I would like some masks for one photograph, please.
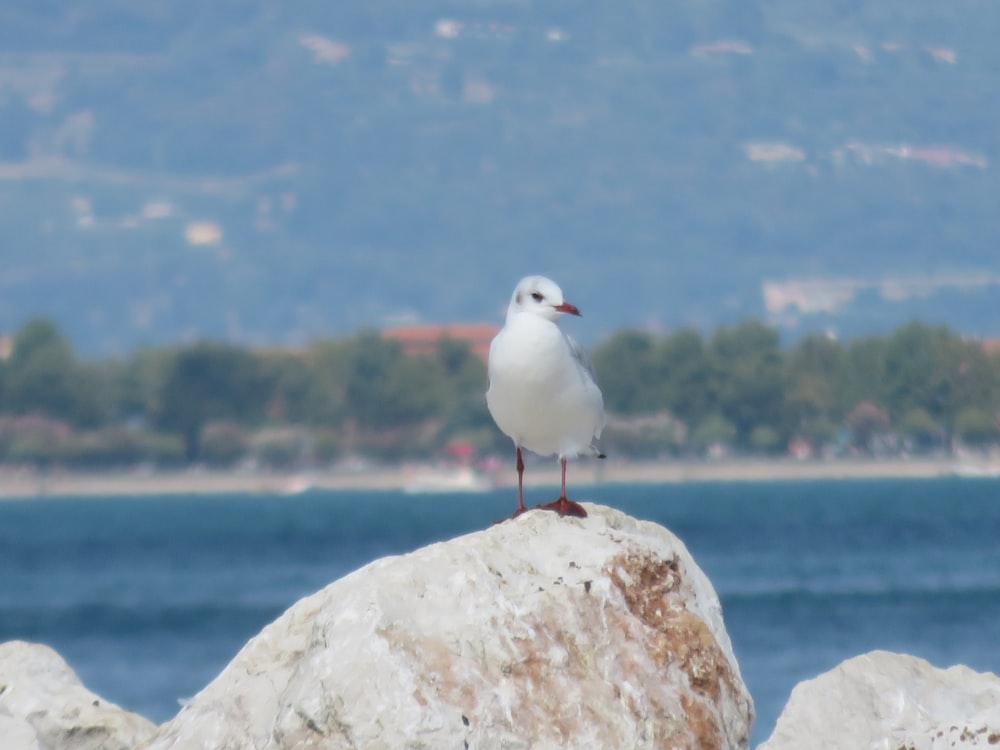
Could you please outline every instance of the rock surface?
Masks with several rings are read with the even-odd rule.
[[[813,747],[831,750],[938,750],[957,748],[1000,748],[1000,678],[990,673],[977,673],[963,666],[940,669],[917,657],[880,651],[876,651],[844,661],[831,671],[797,685],[778,720],[773,735],[757,750],[808,750]]]
[[[151,736],[156,728],[155,724],[102,699],[84,687],[74,672],[58,654],[47,646],[19,641],[0,643],[0,746],[5,750],[131,750]]]
[[[680,541],[667,530],[607,508],[587,504],[590,518],[580,520],[536,510],[481,532],[426,547],[408,555],[378,560],[298,602],[245,646],[232,662],[145,746],[148,750],[338,748],[746,748],[754,709],[735,662],[715,592]]]

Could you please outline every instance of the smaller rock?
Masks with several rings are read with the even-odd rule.
[[[934,750],[972,748],[1000,748],[1000,678],[990,673],[978,673],[962,665],[940,669],[917,657],[880,651],[875,651],[845,661],[832,670],[796,686],[770,737],[757,750],[801,750],[821,747],[827,750]]]
[[[0,736],[3,750],[130,750],[153,734],[157,726],[148,720],[104,700],[84,687],[75,673],[57,653],[47,646],[19,641],[0,643]]]

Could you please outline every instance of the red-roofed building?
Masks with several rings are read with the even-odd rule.
[[[481,323],[477,324],[457,324],[401,326],[387,329],[382,332],[383,338],[401,341],[405,354],[431,354],[435,352],[440,341],[446,339],[468,343],[472,352],[484,360],[487,359],[490,343],[500,329],[494,324]]]
[[[981,340],[981,347],[984,352],[991,355],[1000,352],[1000,339],[996,338],[986,338]]]

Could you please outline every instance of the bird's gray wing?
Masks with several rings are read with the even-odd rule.
[[[589,355],[583,347],[579,345],[575,339],[567,334],[564,334],[567,344],[574,359],[584,370],[596,386],[596,376],[593,368],[593,364]]]
[[[604,411],[603,398],[600,388],[597,383],[592,361],[588,353],[570,335],[563,333],[571,354],[581,369],[583,378],[589,381],[589,386],[599,412],[597,425],[595,431],[595,437],[599,435],[606,424],[606,415]],[[590,446],[595,455],[602,458],[604,454],[594,446]]]

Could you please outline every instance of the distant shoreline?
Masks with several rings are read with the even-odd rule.
[[[312,489],[350,491],[377,490],[404,490],[425,467],[394,466],[355,470],[329,470],[282,474],[208,471],[120,472],[93,473],[57,472],[45,476],[10,470],[0,471],[0,499],[10,499],[49,496],[79,497],[243,493],[290,495]],[[1000,465],[981,458],[967,460],[953,457],[939,458],[807,460],[782,459],[766,460],[607,462],[584,460],[570,464],[569,484],[579,487],[633,483],[655,484],[712,481],[761,481],[827,479],[932,478],[953,475],[984,476],[1000,475]],[[556,468],[536,463],[529,466],[525,475],[526,487],[558,486],[559,474]],[[498,488],[514,486],[515,477],[512,465],[509,472],[503,471],[488,475],[485,479]]]

